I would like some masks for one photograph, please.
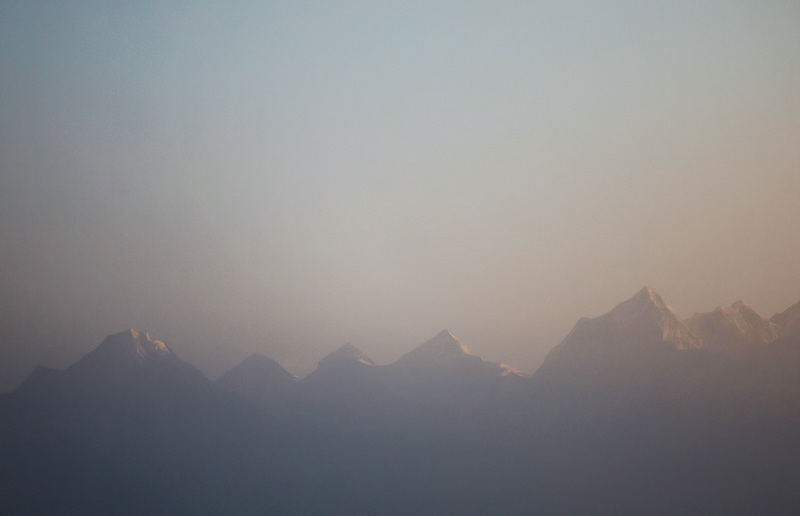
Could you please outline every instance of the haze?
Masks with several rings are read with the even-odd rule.
[[[411,2],[193,3],[40,2],[0,3],[0,390],[12,390],[36,364],[63,367],[95,347],[106,335],[131,327],[148,331],[213,378],[256,351],[272,357],[300,376],[310,371],[321,357],[349,340],[384,364],[447,328],[476,353],[531,373],[581,316],[598,316],[646,285],[653,285],[682,317],[742,298],[766,318],[800,300],[800,144],[800,8],[795,2]]]

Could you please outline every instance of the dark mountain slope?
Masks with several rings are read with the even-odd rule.
[[[218,378],[215,383],[216,387],[222,390],[239,396],[256,408],[270,412],[286,408],[286,405],[295,393],[298,386],[298,379],[282,367],[278,362],[259,354],[254,354]]]
[[[785,311],[775,315],[770,318],[770,322],[774,323],[777,327],[780,336],[791,336],[800,337],[800,302],[798,302],[785,310]]]
[[[66,371],[38,368],[16,392],[0,397],[0,498],[4,514],[593,514],[796,514],[800,509],[800,401],[800,339],[790,336],[749,347],[743,354],[725,353],[707,345],[676,317],[653,290],[646,288],[602,317],[581,320],[532,378],[476,356],[445,331],[390,365],[378,366],[351,344],[324,358],[315,372],[297,384],[277,363],[261,356],[248,359],[213,384],[160,343],[137,331],[114,335]],[[252,401],[270,399],[281,385],[289,389],[283,410],[257,409]],[[705,335],[723,345],[727,322]]]
[[[603,396],[642,396],[655,389],[662,389],[665,383],[669,383],[680,363],[679,356],[681,352],[700,349],[703,343],[669,308],[654,289],[645,287],[630,299],[618,305],[610,312],[600,317],[580,319],[566,338],[547,355],[542,365],[533,376],[534,383],[568,386]]]
[[[526,375],[508,365],[485,361],[473,353],[445,329],[436,336],[422,344],[393,363],[386,366],[383,373],[384,381],[405,398],[419,405],[451,405],[456,404],[472,406],[489,402],[515,388],[521,387]]]
[[[0,406],[0,481],[6,514],[217,514],[225,511],[222,502],[244,509],[254,502],[252,497],[230,500],[232,491],[255,492],[255,487],[231,472],[233,465],[252,455],[263,457],[276,455],[273,451],[258,445],[265,430],[244,408],[217,392],[210,381],[171,352],[165,344],[132,330],[111,336],[74,365],[63,371],[39,368]]]

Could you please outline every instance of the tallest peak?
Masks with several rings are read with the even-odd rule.
[[[661,296],[652,286],[645,286],[629,299],[616,306],[613,312],[624,312],[641,309],[644,307],[647,309],[656,309],[660,311],[668,309]]]
[[[458,340],[449,330],[445,329],[444,329],[435,336],[434,339],[447,339]]]
[[[700,342],[696,335],[687,327],[683,324],[670,307],[665,304],[660,295],[653,287],[646,286],[631,298],[617,305],[608,315],[620,329],[640,338],[645,335],[659,335],[661,340],[672,343],[679,349],[688,349],[700,347]]]
[[[653,287],[645,286],[632,297],[616,306],[611,313],[624,318],[627,318],[625,314],[637,314],[643,310],[648,313],[652,311],[657,312],[661,312],[668,309],[660,295]]]
[[[663,301],[659,293],[651,286],[644,286],[634,297],[633,299],[645,300],[649,300],[657,304],[663,304]]]

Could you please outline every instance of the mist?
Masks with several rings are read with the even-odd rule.
[[[0,7],[0,392],[14,389],[37,364],[65,367],[96,346],[106,335],[131,328],[148,331],[213,379],[255,351],[270,356],[301,377],[328,353],[351,341],[379,363],[389,363],[446,327],[474,352],[531,373],[581,316],[597,316],[645,285],[654,285],[682,318],[742,299],[766,318],[800,300],[800,241],[797,236],[800,148],[800,7],[791,3],[710,2],[588,3],[412,3],[194,4],[74,2],[64,6],[34,1]]]

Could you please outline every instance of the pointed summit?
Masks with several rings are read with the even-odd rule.
[[[607,314],[594,318],[581,318],[564,340],[549,353],[534,377],[590,386],[603,385],[629,381],[636,382],[648,375],[648,371],[659,367],[679,350],[689,350],[701,347],[701,340],[678,318],[670,307],[665,304],[656,290],[651,287],[644,287],[631,298],[619,304]]]
[[[235,367],[218,378],[216,382],[219,386],[225,386],[229,384],[252,383],[257,383],[261,385],[273,384],[288,385],[296,383],[297,379],[294,375],[290,373],[279,363],[261,354],[256,353],[248,357]]]
[[[338,416],[343,417],[343,421],[351,417],[357,418],[369,416],[371,410],[383,405],[392,396],[380,381],[379,377],[382,366],[378,366],[359,349],[350,342],[321,359],[316,369],[298,383],[297,397],[303,403],[319,406],[337,407]]]
[[[459,340],[447,329],[444,329],[441,331],[432,339],[431,340],[440,338],[445,339]]]
[[[695,349],[701,347],[701,341],[677,316],[671,308],[664,303],[662,298],[654,288],[646,286],[630,299],[619,304],[607,315],[617,328],[620,333],[625,334],[631,339],[639,339],[644,341],[659,340],[670,343],[678,349]]]
[[[454,367],[458,368],[466,366],[480,368],[483,372],[490,371],[490,375],[496,374],[502,376],[508,375],[525,376],[522,372],[508,365],[485,361],[482,357],[474,354],[457,338],[447,330],[444,330],[402,357],[396,362],[390,365],[391,368],[407,366],[438,369],[442,370]]]
[[[475,369],[490,376],[504,376],[509,374],[524,376],[521,372],[508,365],[485,361],[481,356],[474,354],[457,338],[447,330],[444,330],[402,357],[388,367],[395,369],[422,369],[440,372],[451,370]]]
[[[87,367],[92,368],[98,367],[111,368],[123,367],[127,368],[142,367],[152,363],[169,363],[178,362],[179,360],[164,342],[152,339],[148,333],[129,329],[130,330],[107,336],[97,348],[83,357],[75,366],[81,368]]]
[[[731,306],[732,309],[736,310],[745,309],[743,308],[750,309],[750,307],[745,303],[741,300],[736,300]]]
[[[399,359],[399,362],[420,360],[423,361],[440,361],[449,357],[455,357],[470,356],[480,358],[475,355],[454,336],[446,329],[419,346]]]
[[[643,311],[656,309],[660,310],[666,307],[659,293],[653,287],[645,286],[629,299],[618,304],[614,308],[610,313],[618,319],[622,321],[633,318],[642,313]]]
[[[651,287],[646,286],[635,294],[633,297],[619,304],[608,314],[619,324],[626,327],[636,323],[643,318],[659,318],[666,307],[660,295]]]
[[[368,365],[374,365],[373,361],[359,349],[351,343],[348,342],[337,350],[324,357],[318,364],[318,369],[357,363]]]
[[[276,408],[285,402],[296,386],[298,382],[297,378],[281,366],[278,362],[260,354],[253,354],[232,369],[221,376],[215,382],[216,386],[223,390],[234,393],[256,406],[268,408]]]
[[[508,365],[485,361],[482,357],[471,353],[469,349],[447,330],[443,330],[438,334],[391,364],[385,367],[386,377],[395,391],[401,393],[405,399],[421,404],[464,403],[470,404],[485,402],[493,393],[516,386],[519,379],[526,375]]]
[[[105,404],[103,410],[116,410],[133,400],[154,404],[160,407],[166,407],[178,400],[185,400],[195,396],[203,396],[211,387],[211,383],[200,371],[177,357],[164,342],[153,339],[148,333],[130,330],[108,336],[92,351],[64,370],[41,369],[34,372],[21,387],[32,395],[58,391],[68,402]]]
[[[635,294],[629,301],[634,300],[649,302],[661,306],[666,306],[664,303],[662,298],[655,288],[651,286],[645,286]]]

